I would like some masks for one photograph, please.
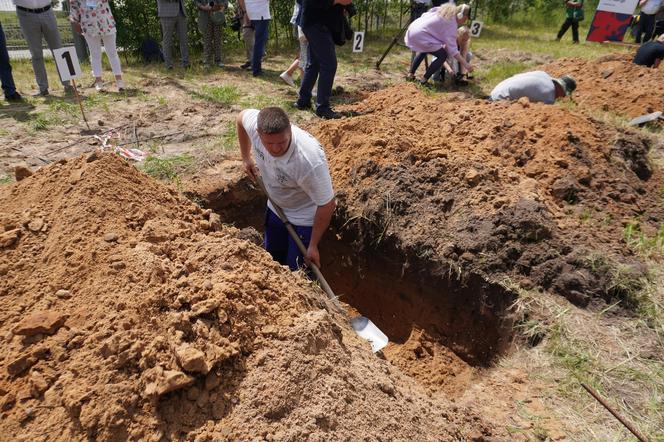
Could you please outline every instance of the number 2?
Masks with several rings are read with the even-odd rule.
[[[356,39],[355,50],[360,51],[361,49],[362,35],[360,34],[356,34]]]
[[[66,61],[69,72],[71,76],[74,76],[76,72],[69,52],[63,52],[62,54],[62,58]]]

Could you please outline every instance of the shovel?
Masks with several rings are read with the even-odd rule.
[[[653,121],[660,119],[664,119],[662,116],[662,112],[658,111],[640,116],[633,119],[628,123],[631,126],[640,126]]]
[[[363,316],[358,316],[351,319],[350,323],[357,335],[369,342],[374,353],[385,347],[389,341],[386,335],[370,320]],[[272,204],[291,237],[293,239],[302,255],[306,256],[306,248],[299,237],[283,211],[270,196],[266,189],[261,177],[257,175],[257,182],[261,190]],[[308,264],[311,268],[322,288],[337,308],[342,309],[338,303],[338,299],[329,285],[318,267],[313,263],[309,262]]]

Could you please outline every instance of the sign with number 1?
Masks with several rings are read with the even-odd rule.
[[[359,32],[354,32],[353,43],[353,48],[352,52],[363,52],[364,37],[365,35],[364,31],[357,31]]]
[[[483,27],[483,22],[479,21],[473,21],[470,26],[470,35],[474,38],[479,38]]]
[[[60,77],[62,81],[66,81],[79,78],[82,74],[76,51],[74,47],[63,47],[53,51],[54,56]]]

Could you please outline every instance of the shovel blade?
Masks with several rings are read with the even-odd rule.
[[[628,124],[632,126],[636,126],[644,124],[661,118],[662,116],[662,112],[657,111],[659,112],[654,112],[649,114],[643,115],[639,117],[632,119]]]
[[[371,344],[372,352],[376,353],[387,345],[389,341],[388,337],[370,320],[367,318],[362,316],[358,316],[351,319],[351,325],[357,334],[357,335],[366,340]]]

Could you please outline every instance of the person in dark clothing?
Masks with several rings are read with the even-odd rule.
[[[578,44],[579,42],[579,35],[578,30],[580,21],[584,20],[583,0],[570,0],[565,2],[566,10],[566,19],[558,32],[556,40],[560,41],[569,28],[572,27],[572,31],[573,43]]]
[[[330,105],[330,98],[337,67],[337,61],[335,43],[343,32],[339,27],[344,22],[345,7],[351,4],[353,0],[303,0],[298,23],[309,43],[309,58],[300,87],[298,99],[295,106],[301,110],[311,108],[312,91],[317,79],[318,83],[316,102],[316,113],[319,117],[327,119],[341,118],[341,115],[333,111]]]
[[[645,43],[639,47],[635,55],[633,62],[635,64],[654,68],[658,68],[664,56],[664,35],[660,35],[657,40]]]
[[[661,10],[664,3],[663,0],[640,0],[639,2],[640,10],[639,21],[636,27],[635,39],[636,43],[640,43],[650,41],[652,37],[656,22],[656,14]]]
[[[21,95],[17,92],[13,78],[12,72],[12,68],[10,64],[9,56],[6,44],[6,39],[2,25],[0,22],[0,78],[4,95],[7,101],[14,102],[22,101]]]
[[[449,0],[432,0],[432,7],[438,7],[446,3],[448,3],[451,1]]]

